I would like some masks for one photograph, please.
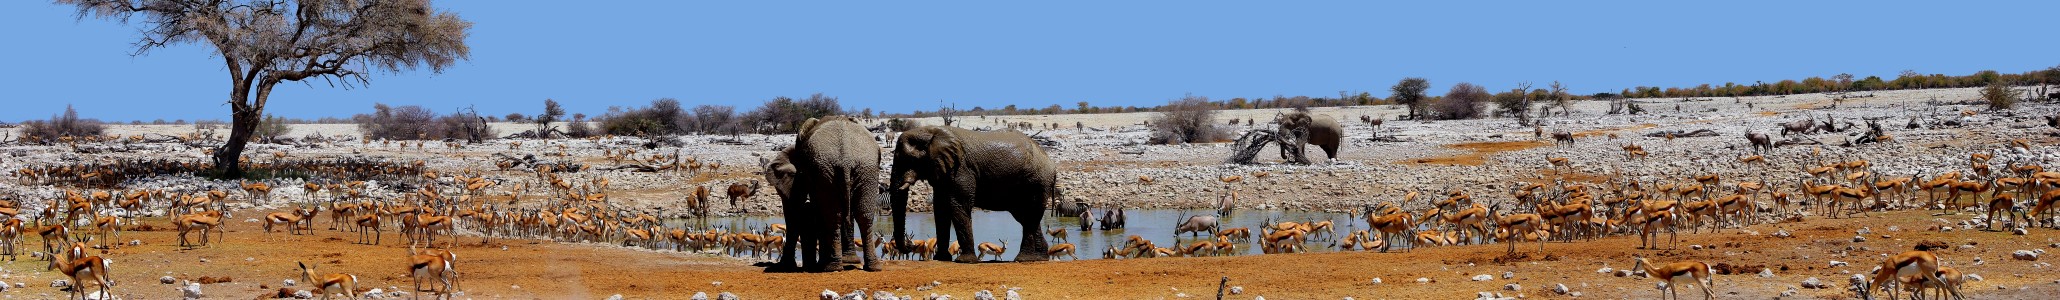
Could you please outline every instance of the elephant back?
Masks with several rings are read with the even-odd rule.
[[[868,169],[876,169],[879,164],[881,150],[872,138],[871,133],[855,120],[841,115],[806,120],[797,133],[795,145],[796,163],[805,163],[821,166],[855,167],[864,166]]]

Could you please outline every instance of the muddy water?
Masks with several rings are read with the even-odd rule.
[[[1074,243],[1079,259],[1101,259],[1103,249],[1113,246],[1121,247],[1131,235],[1137,235],[1162,247],[1175,249],[1198,240],[1214,240],[1207,233],[1174,235],[1175,226],[1187,216],[1216,213],[1208,210],[1139,209],[1126,211],[1128,224],[1123,229],[1080,232],[1078,217],[1052,217],[1048,211],[1042,225],[1043,229],[1066,228],[1066,233],[1062,238],[1045,235],[1049,244]],[[1247,209],[1234,211],[1229,217],[1219,219],[1222,228],[1246,227],[1251,230],[1254,242],[1239,243],[1236,248],[1239,255],[1261,254],[1261,250],[1255,246],[1260,234],[1259,225],[1266,222],[1308,222],[1328,220],[1333,221],[1335,232],[1331,238],[1313,237],[1303,246],[1311,252],[1337,251],[1333,241],[1365,225],[1347,214],[1318,212]],[[1022,227],[1006,212],[976,210],[973,215],[974,243],[1004,241],[1008,249],[1001,260],[1012,260],[1021,248]],[[764,228],[767,224],[782,223],[781,218],[774,216],[712,218],[709,225],[737,229]],[[930,213],[909,213],[908,228],[911,239],[922,239],[935,237],[934,219]],[[891,238],[893,227],[891,218],[885,214],[880,214],[874,231],[884,238]],[[996,260],[991,255],[981,260]]]

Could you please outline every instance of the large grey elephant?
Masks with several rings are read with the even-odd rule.
[[[853,242],[853,230],[861,236],[873,236],[871,229],[878,210],[880,147],[875,144],[870,133],[856,121],[844,116],[805,120],[796,138],[795,146],[777,153],[773,159],[761,159],[766,167],[766,178],[781,197],[784,212],[789,228],[781,259],[769,271],[794,268],[795,245],[799,243],[803,269],[819,271],[837,271],[843,268],[844,249]],[[879,271],[876,239],[863,239],[856,249],[862,257],[863,270]]]
[[[916,181],[927,181],[933,188],[932,202],[936,228],[937,245],[950,245],[953,237],[959,238],[960,255],[954,259],[945,251],[938,251],[933,259],[972,263],[978,260],[972,233],[971,213],[973,208],[1009,212],[1023,226],[1016,261],[1045,261],[1048,246],[1042,232],[1041,222],[1050,200],[1059,196],[1056,186],[1056,167],[1037,144],[1024,134],[1011,131],[979,132],[948,126],[927,126],[901,133],[896,143],[890,180],[891,210],[896,229],[893,237],[896,245],[910,245],[905,229],[909,189]]]
[[[1308,144],[1314,144],[1325,151],[1328,159],[1336,159],[1343,134],[1343,130],[1339,123],[1331,116],[1311,114],[1305,111],[1298,110],[1280,115],[1277,120],[1283,132],[1299,132],[1305,135],[1298,139]],[[1299,144],[1294,146],[1299,149],[1307,146]],[[1284,150],[1283,155],[1287,155]]]

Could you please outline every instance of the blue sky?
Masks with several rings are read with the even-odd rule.
[[[1501,90],[1527,80],[1541,86],[1557,79],[1582,94],[1642,85],[1671,86],[1853,74],[1891,78],[1902,70],[1960,75],[1986,69],[2017,73],[2060,64],[2049,20],[2060,1],[1884,1],[1293,1],[1040,1],[1026,4],[983,1],[599,1],[443,1],[434,4],[475,23],[471,34],[472,58],[439,75],[421,71],[377,75],[370,86],[340,90],[319,81],[278,87],[268,111],[290,117],[344,116],[369,111],[373,102],[423,105],[440,112],[472,104],[487,114],[534,113],[544,98],[558,99],[572,111],[598,115],[608,107],[641,105],[668,96],[688,104],[736,105],[741,112],[776,96],[802,97],[817,92],[842,98],[844,105],[896,112],[934,109],[940,101],[971,107],[1073,105],[1157,105],[1188,93],[1220,99],[1282,95],[1334,96],[1340,91],[1371,91],[1380,96],[1400,77],[1428,77],[1437,93],[1462,80]],[[2,121],[45,118],[72,103],[87,117],[112,120],[227,119],[228,77],[208,47],[194,43],[130,57],[138,27],[105,20],[75,21],[72,9],[37,0],[0,1],[0,38],[11,42],[0,50],[7,63],[0,70]]]

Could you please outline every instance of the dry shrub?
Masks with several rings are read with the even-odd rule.
[[[284,118],[282,118],[268,114],[261,120],[252,137],[263,143],[276,143],[280,137],[286,137],[291,132],[291,128]]]
[[[441,135],[440,124],[435,122],[436,114],[428,109],[423,107],[414,105],[395,107],[391,107],[382,103],[376,103],[373,114],[360,114],[353,116],[353,120],[368,139],[404,140],[431,139],[439,137],[431,134]]]
[[[2012,89],[2010,85],[2001,82],[1997,82],[1984,88],[1980,92],[1981,96],[1987,103],[1990,109],[1995,110],[2013,109],[2017,103],[2018,91]]]
[[[1153,131],[1149,144],[1173,144],[1226,142],[1231,139],[1229,131],[1215,126],[1216,106],[1205,97],[1191,95],[1179,100],[1173,101],[1161,108],[1160,115],[1150,120]]]
[[[53,115],[50,120],[36,120],[24,121],[21,125],[24,140],[32,140],[44,142],[51,142],[63,137],[98,136],[102,134],[104,130],[102,122],[96,119],[85,119],[79,118],[75,109],[68,104],[66,110],[61,114]]]
[[[1486,109],[1486,104],[1490,99],[1491,95],[1483,87],[1469,83],[1462,82],[1454,85],[1448,93],[1436,102],[1432,107],[1437,119],[1446,120],[1479,118]]]

